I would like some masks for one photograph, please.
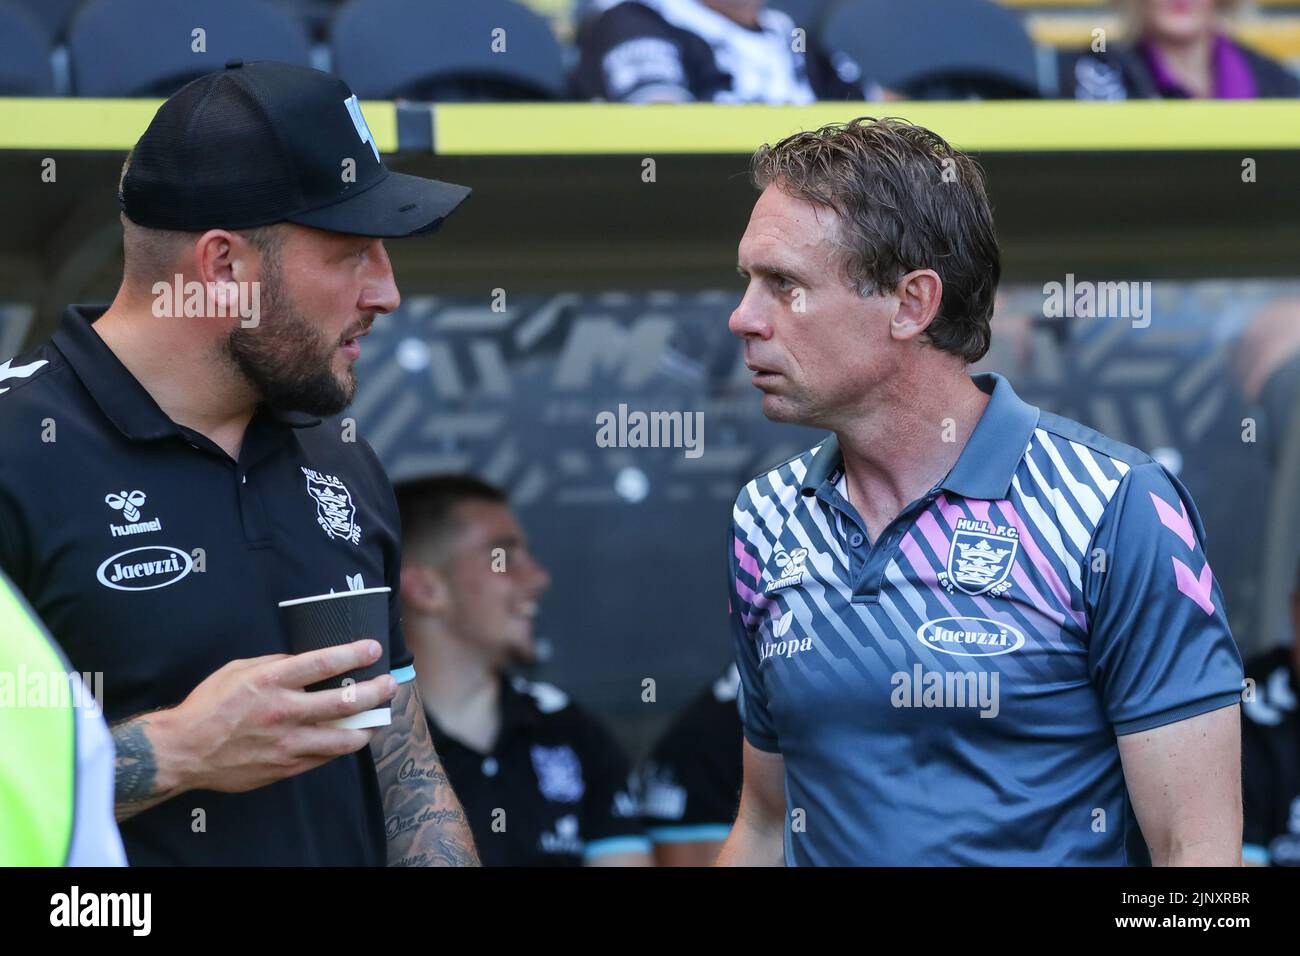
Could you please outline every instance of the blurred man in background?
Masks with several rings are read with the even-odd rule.
[[[1125,13],[1124,38],[1099,49],[1064,54],[1058,59],[1061,96],[1068,99],[1111,100],[1163,98],[1238,99],[1300,96],[1300,80],[1282,65],[1228,38],[1222,21],[1243,5],[1237,0],[1123,0],[1116,5]]]
[[[742,779],[741,749],[743,738],[737,703],[739,675],[734,662],[677,716],[641,767],[642,805],[658,866],[708,866],[714,863],[736,815]]]
[[[578,98],[626,102],[702,102],[801,104],[821,99],[838,100],[880,99],[884,92],[874,83],[864,83],[860,67],[845,54],[828,55],[782,11],[767,8],[762,0],[596,0],[578,34],[580,61],[574,78]]]
[[[629,763],[604,729],[555,686],[510,677],[509,670],[536,662],[533,622],[550,577],[529,551],[525,537],[501,490],[471,476],[443,476],[404,483],[397,488],[404,542],[401,587],[405,626],[435,744],[465,809],[484,865],[506,866],[547,865],[649,866],[649,846],[629,784]]]
[[[1244,862],[1254,865],[1300,866],[1300,708],[1296,705],[1300,687],[1300,645],[1294,637],[1300,634],[1300,563],[1290,599],[1292,639],[1290,646],[1279,646],[1247,663],[1246,674],[1254,683],[1243,699],[1243,719]]]

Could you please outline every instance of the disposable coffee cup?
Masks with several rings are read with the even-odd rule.
[[[280,602],[278,606],[284,618],[292,652],[298,654],[367,639],[377,640],[383,648],[379,658],[370,666],[346,672],[308,686],[307,691],[339,689],[389,673],[389,586],[309,596]],[[391,724],[391,709],[385,706],[327,722],[331,726],[354,729],[384,726]]]

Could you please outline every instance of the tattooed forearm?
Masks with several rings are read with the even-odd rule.
[[[460,810],[445,809],[437,810],[428,807],[417,816],[404,817],[390,816],[386,821],[386,833],[389,840],[394,839],[397,835],[416,829],[421,825],[431,821],[439,823],[456,822],[460,817]]]
[[[165,800],[172,795],[172,790],[158,790],[156,784],[158,768],[153,746],[146,733],[148,718],[141,716],[118,723],[111,728],[115,751],[115,815],[117,820],[122,821]]]
[[[408,780],[428,780],[436,786],[449,785],[449,781],[439,764],[435,763],[432,767],[416,766],[414,757],[409,757],[400,767],[398,773],[398,780],[404,782]]]
[[[392,723],[375,737],[371,744],[383,799],[389,866],[479,866],[471,833],[462,808],[437,757],[414,682],[407,682],[400,687],[391,707],[393,716]]]

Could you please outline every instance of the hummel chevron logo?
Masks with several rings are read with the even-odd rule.
[[[1195,549],[1195,539],[1192,527],[1184,504],[1180,501],[1181,514],[1174,511],[1172,507],[1154,493],[1149,493],[1158,516],[1162,524],[1177,535],[1189,549]]]
[[[1211,598],[1213,581],[1211,569],[1207,561],[1199,577],[1194,575],[1190,568],[1176,557],[1171,557],[1173,564],[1178,590],[1192,600],[1208,615],[1213,615],[1216,608]]]
[[[40,360],[24,366],[11,367],[12,359],[0,364],[0,382],[13,378],[27,378],[49,362],[46,360]],[[0,388],[0,394],[7,392],[9,388]]]

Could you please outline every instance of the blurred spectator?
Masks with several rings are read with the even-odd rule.
[[[1276,648],[1246,664],[1245,673],[1254,681],[1253,696],[1248,692],[1243,699],[1243,759],[1244,819],[1243,854],[1246,864],[1300,866],[1300,712],[1297,708],[1297,693],[1300,689],[1300,650],[1295,639],[1300,633],[1300,574],[1291,595],[1292,645]]]
[[[1063,54],[1059,60],[1061,96],[1081,100],[1110,100],[1168,98],[1248,99],[1300,96],[1300,80],[1280,64],[1226,37],[1222,21],[1241,5],[1239,0],[1125,0],[1119,3],[1126,20],[1125,36],[1138,38],[1133,42],[1102,44],[1103,49]]]
[[[650,865],[650,848],[630,789],[628,760],[605,731],[556,687],[508,677],[507,669],[536,661],[532,622],[550,577],[529,552],[523,533],[500,490],[471,476],[442,476],[406,483],[397,488],[403,534],[402,598],[405,634],[415,658],[418,684],[438,753],[466,812],[483,865]]]
[[[884,92],[875,84],[864,84],[859,66],[846,54],[829,55],[783,11],[765,8],[765,0],[594,0],[578,33],[580,60],[574,80],[578,98],[628,102],[687,102],[802,104],[821,99],[880,99]]]
[[[644,815],[654,847],[658,866],[707,866],[713,864],[735,820],[742,781],[742,727],[737,705],[739,675],[735,663],[686,707],[655,746],[641,769]]]

